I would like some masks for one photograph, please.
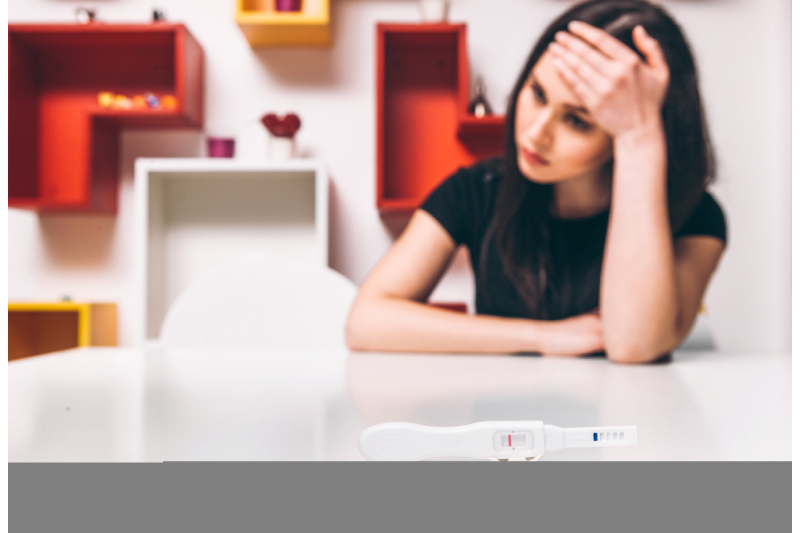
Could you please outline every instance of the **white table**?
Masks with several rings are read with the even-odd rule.
[[[638,447],[562,450],[545,455],[543,460],[791,460],[791,357],[787,354],[731,354],[711,352],[678,352],[671,364],[623,367],[601,359],[568,359],[504,356],[350,353],[345,350],[182,348],[85,348],[9,362],[9,461],[157,461],[362,460],[357,445],[361,431],[372,424],[396,420],[444,426],[487,420],[540,420],[557,426],[638,425]]]

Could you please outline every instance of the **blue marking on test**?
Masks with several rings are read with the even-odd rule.
[[[593,432],[593,440],[596,441],[598,440],[598,436],[596,435],[599,435],[595,432],[594,434]]]

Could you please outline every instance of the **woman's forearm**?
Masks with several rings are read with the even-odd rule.
[[[440,309],[406,299],[383,297],[360,297],[353,305],[346,329],[347,343],[350,349],[384,351],[469,353],[513,353],[538,351],[539,337],[543,336],[542,328],[537,328],[533,321],[480,315],[476,316]]]
[[[650,362],[672,347],[677,328],[679,309],[674,254],[667,201],[666,156],[666,144],[662,126],[658,125],[645,130],[633,132],[614,141],[614,171],[611,212],[601,282],[600,300],[604,339],[609,358],[622,362]]]
[[[595,311],[561,320],[547,321],[479,315],[470,315],[439,309],[407,299],[361,295],[353,305],[346,329],[347,343],[350,348],[356,350],[467,353],[540,353],[544,355],[577,356],[604,351],[600,319]]]

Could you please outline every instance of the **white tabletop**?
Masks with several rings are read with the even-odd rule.
[[[678,352],[672,363],[646,366],[615,365],[603,359],[565,359],[537,357],[366,353],[298,348],[238,349],[210,348],[85,348],[9,362],[9,461],[157,461],[361,460],[357,441],[364,428],[381,422],[402,421],[439,426],[461,425],[484,420],[538,420],[561,427],[637,425],[640,445],[634,447],[563,450],[546,454],[542,460],[791,460],[791,358],[789,354],[732,354],[713,352]]]

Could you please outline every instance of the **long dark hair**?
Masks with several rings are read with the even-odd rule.
[[[659,42],[670,71],[670,79],[662,110],[662,116],[667,148],[668,209],[672,230],[678,229],[698,204],[706,187],[715,175],[715,162],[699,91],[694,61],[688,44],[680,28],[661,7],[639,0],[592,0],[572,7],[550,24],[534,47],[515,85],[508,103],[505,127],[505,156],[494,218],[483,247],[481,260],[485,268],[488,242],[495,238],[504,270],[512,281],[533,318],[550,319],[548,309],[566,309],[566,302],[551,302],[548,306],[544,299],[566,299],[571,289],[568,278],[563,280],[560,292],[553,291],[553,282],[559,267],[550,253],[549,221],[553,199],[553,185],[531,182],[522,175],[518,167],[515,134],[517,99],[528,80],[532,70],[558,31],[566,31],[569,21],[580,20],[608,32],[640,55],[632,40],[632,29],[641,24],[651,36]],[[609,171],[613,166],[613,160],[607,164]],[[485,290],[486,294],[491,298],[491,291]]]

